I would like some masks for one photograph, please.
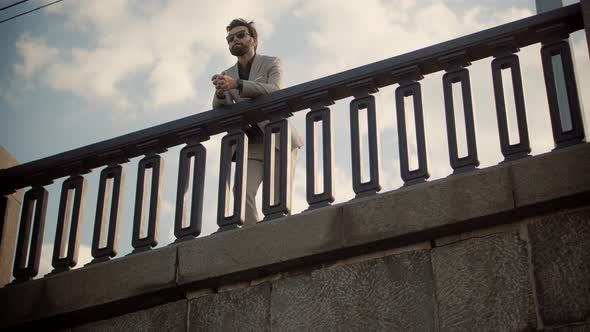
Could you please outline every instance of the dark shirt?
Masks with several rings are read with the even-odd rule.
[[[253,125],[243,131],[247,134],[249,138],[251,143],[259,143],[259,144],[263,143],[263,139],[264,135],[261,129],[257,125]],[[239,78],[243,80],[248,80],[253,62],[256,55],[256,53],[248,62],[244,68],[238,61],[237,67],[238,65],[238,70]],[[241,94],[241,89],[239,90],[240,94]]]
[[[248,62],[245,67],[244,69],[241,64],[238,61],[238,70],[239,78],[243,80],[248,80],[252,65],[253,62],[256,55],[255,53],[254,55]]]

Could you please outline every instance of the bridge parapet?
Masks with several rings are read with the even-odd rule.
[[[456,314],[464,318],[467,330],[494,324],[508,330],[581,323],[588,318],[588,212],[590,156],[569,44],[562,42],[569,34],[589,27],[589,0],[282,90],[228,108],[212,110],[0,171],[0,221],[13,217],[6,204],[8,195],[25,188],[12,272],[14,283],[0,290],[0,327],[43,325],[69,328],[123,314],[149,316],[146,312],[182,307],[188,320],[223,330],[225,322],[190,311],[222,313],[212,304],[239,301],[242,291],[269,305],[264,310],[270,328],[289,329],[287,311],[281,303],[294,300],[290,292],[315,292],[315,277],[321,279],[335,272],[325,265],[343,264],[362,275],[369,265],[394,271],[373,284],[408,282],[409,289],[421,294],[413,310],[425,310],[412,321],[394,318],[401,326],[450,327]],[[217,198],[231,197],[233,210],[224,199],[218,199],[218,233],[200,239],[204,186],[202,179],[207,157],[202,142],[217,134],[228,133],[224,149],[237,148],[243,157],[247,154],[247,126],[270,119],[265,145],[265,180],[275,173],[282,175],[281,181],[264,181],[263,209],[266,222],[244,229],[244,192],[220,189]],[[555,151],[532,157],[529,137],[518,53],[520,48],[541,43],[541,55]],[[469,70],[470,63],[490,57],[500,146],[505,161],[493,167],[479,169]],[[451,176],[430,182],[420,82],[425,75],[445,71],[442,79]],[[400,175],[405,185],[397,190],[381,194],[374,94],[382,87],[398,84],[395,94]],[[289,153],[275,170],[273,135],[289,141],[287,117],[307,109],[306,126],[306,190],[309,209],[296,215],[290,215]],[[356,195],[352,202],[334,204],[332,117],[331,104],[351,96],[350,110],[352,186]],[[158,203],[162,164],[161,153],[185,143],[180,155],[174,232],[177,242],[157,249]],[[117,236],[123,163],[140,156],[134,205],[132,256],[117,257]],[[86,172],[102,167],[96,205],[91,264],[76,270]],[[62,184],[51,274],[37,280],[48,192],[44,187],[62,177],[68,177]],[[510,144],[502,72],[511,72],[518,143]],[[459,155],[453,93],[455,88],[461,89],[467,155]],[[515,291],[520,302],[497,296],[509,310],[475,295],[477,290],[496,292],[495,282]],[[235,163],[237,177],[227,170],[219,180],[221,189],[227,181],[244,184],[247,174],[243,161]],[[368,155],[362,154],[359,110],[367,109]],[[416,140],[407,134],[405,98],[412,98]],[[399,301],[406,290],[389,285],[382,301]],[[566,86],[567,102],[558,98],[555,81],[559,72]],[[231,170],[231,154],[221,150],[220,169]],[[472,300],[483,306],[497,309],[472,313],[466,305]],[[354,323],[340,311],[324,313],[336,321]],[[313,269],[293,291],[283,285],[298,284],[297,272]],[[416,270],[417,284],[405,277],[404,264]],[[409,146],[415,143],[417,166],[411,169]],[[316,156],[322,150],[322,176],[316,173]],[[368,181],[362,182],[364,157],[370,169]],[[317,141],[314,129],[318,122],[322,127],[322,142]],[[258,285],[234,292],[229,285]],[[548,248],[555,242],[555,252],[572,252],[558,257]],[[355,293],[355,299],[384,306]],[[509,224],[495,235],[488,230]],[[144,183],[146,172],[151,174],[151,184]],[[323,181],[322,192],[316,190],[320,177]],[[344,267],[334,277],[347,274]],[[573,284],[583,298],[573,294]],[[149,199],[150,208],[141,206]],[[554,71],[557,62],[563,70]],[[556,273],[566,270],[561,279]]]
[[[589,296],[590,194],[590,144],[582,144],[549,153],[345,203],[290,216],[280,222],[224,232],[11,286],[0,289],[2,327],[28,325],[72,327],[107,319],[95,324],[129,324],[124,318],[111,318],[123,314],[140,317],[147,324],[165,324],[145,313],[164,311],[164,317],[189,317],[192,327],[218,329],[258,323],[275,330],[337,326],[374,313],[376,321],[366,324],[386,324],[391,319],[405,326],[433,327],[436,320],[443,327],[459,318],[470,328],[497,326],[500,331],[584,322],[590,312]],[[320,312],[335,306],[339,323],[330,318],[306,320],[312,303]],[[186,328],[184,319],[173,324]],[[346,307],[354,314],[347,318]],[[349,308],[359,305],[358,312]]]

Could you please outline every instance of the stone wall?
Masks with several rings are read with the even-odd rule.
[[[72,328],[71,331],[112,331],[116,330],[169,331],[476,331],[590,331],[590,303],[590,206],[526,219],[508,226],[496,227],[439,239],[434,242],[316,265],[305,269],[292,271],[216,289],[186,290],[187,299]]]
[[[349,331],[528,331],[590,331],[590,144],[586,144],[538,156],[342,204],[292,216],[276,221],[196,239],[0,289],[0,326],[10,330],[33,328],[87,331],[137,330],[144,331]]]

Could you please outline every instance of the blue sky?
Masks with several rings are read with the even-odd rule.
[[[278,56],[283,60],[286,87],[294,85],[535,14],[534,0],[510,1],[445,1],[375,0],[359,2],[353,1],[251,0],[246,7],[243,1],[149,0],[66,0],[61,3],[0,25],[0,144],[23,163],[208,110],[213,90],[209,78],[235,62],[227,50],[224,28],[233,17],[246,17],[255,21],[260,33],[259,53]],[[524,77],[525,99],[534,154],[550,151],[553,147],[539,54],[539,45],[524,48],[519,54]],[[475,63],[470,67],[481,167],[497,164],[502,159],[498,143],[489,58]],[[425,77],[423,89],[431,180],[449,175],[441,79],[442,72]],[[383,191],[394,190],[402,184],[399,174],[393,86],[384,88],[376,94],[379,123]],[[159,231],[161,246],[171,242],[179,146],[164,154],[165,168],[162,192]],[[348,111],[349,98],[336,103],[333,108],[337,119],[334,125],[336,183],[351,183]],[[119,244],[121,254],[129,253],[132,209],[138,159],[125,164],[126,176]],[[99,169],[87,175],[88,185],[84,218],[80,264],[88,262]],[[51,185],[41,274],[48,272],[62,178]],[[220,134],[205,143],[208,153],[205,207],[215,207]],[[580,91],[587,95],[590,73],[587,45],[583,33],[579,32],[572,37],[577,62]],[[294,190],[294,211],[306,210],[304,179],[304,154],[300,151]],[[0,13],[2,19],[50,1],[33,0]],[[215,208],[205,210],[203,236],[215,231]],[[352,185],[341,185],[337,194],[337,203],[353,198]],[[299,133],[304,133],[304,112],[299,112],[292,120]]]

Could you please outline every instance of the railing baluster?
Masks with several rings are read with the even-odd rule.
[[[351,153],[352,171],[353,189],[357,198],[368,196],[375,194],[381,190],[379,167],[379,144],[377,126],[375,97],[369,94],[379,91],[375,87],[372,79],[358,81],[348,85],[348,87],[353,93],[355,97],[350,104]],[[362,154],[360,140],[359,115],[360,109],[367,109],[368,142],[369,156],[369,169],[370,177],[368,181],[362,183]]]
[[[223,137],[221,144],[221,150],[218,197],[217,223],[219,227],[219,231],[234,229],[244,224],[245,218],[245,202],[247,170],[248,142],[248,136],[241,130],[233,130]],[[235,153],[236,162],[233,189],[229,187],[231,176],[231,169],[232,157]],[[232,190],[234,195],[233,206],[233,212],[231,216],[227,216],[229,200]]]
[[[494,93],[501,149],[506,161],[513,160],[528,156],[531,151],[529,140],[523,89],[519,59],[517,55],[509,53],[505,53],[498,56],[491,62]],[[502,70],[510,68],[515,106],[518,131],[519,142],[515,144],[510,144],[506,110],[506,104],[502,76]]]
[[[580,143],[585,141],[585,137],[583,121],[574,70],[571,52],[568,41],[559,41],[542,46],[541,53],[546,90],[548,98],[551,122],[554,140],[557,148],[565,147]],[[560,56],[567,94],[567,100],[560,100],[556,86],[556,74],[553,67],[553,61],[556,56]],[[562,115],[565,116],[569,115],[571,123],[571,129],[568,130],[564,129],[564,124],[561,119]],[[560,102],[564,104],[566,101],[569,107],[562,108]]]
[[[156,246],[158,242],[157,241],[158,211],[159,199],[160,179],[162,171],[162,160],[160,156],[155,154],[149,154],[139,162],[138,169],[138,174],[136,192],[134,217],[133,226],[132,243],[133,249],[132,254],[148,250]],[[147,219],[148,228],[146,237],[141,238],[141,232],[143,213],[144,186],[146,169],[152,169],[151,183],[149,195],[150,199],[150,204],[148,208]]]
[[[447,63],[443,77],[443,86],[447,132],[450,162],[455,174],[475,169],[479,164],[477,151],[472,100],[469,71],[464,67],[470,64],[466,59],[466,55],[462,52],[458,54],[452,54],[438,60]],[[455,121],[455,113],[453,101],[452,87],[453,83],[461,83],[463,108],[466,133],[467,155],[459,159]]]
[[[306,196],[309,206],[309,210],[330,205],[335,200],[334,195],[334,189],[333,176],[334,170],[333,149],[332,130],[331,113],[329,108],[318,105],[313,107],[311,111],[306,114]],[[315,194],[316,183],[315,154],[317,144],[314,128],[315,122],[321,122],[322,126],[322,143],[323,165],[323,192]]]
[[[120,207],[120,198],[122,194],[123,187],[121,185],[124,181],[124,174],[122,166],[118,165],[111,165],[101,171],[100,176],[96,211],[91,252],[93,257],[91,264],[106,261],[117,255],[118,226]],[[105,223],[104,208],[106,204],[110,204],[110,212],[108,218],[108,231],[106,244],[105,248],[101,248],[101,238],[106,235],[103,234]],[[108,197],[106,191],[107,181],[112,178],[112,193],[110,202],[105,202],[105,198]]]
[[[53,251],[52,262],[53,270],[50,274],[60,273],[69,270],[77,264],[79,245],[79,239],[82,221],[81,216],[83,212],[85,193],[85,178],[79,175],[74,175],[63,182],[62,187],[58,213],[56,232]],[[67,246],[67,253],[65,257],[60,257]],[[69,224],[69,232],[64,238],[64,233]],[[74,190],[73,197],[69,196],[70,190]],[[72,197],[73,201],[71,212],[70,207]]]
[[[178,239],[174,242],[178,242],[194,238],[200,235],[202,222],[203,204],[206,163],[206,148],[197,141],[192,141],[180,151],[180,155],[176,205],[174,232],[174,236]],[[183,228],[183,223],[185,216],[185,198],[190,186],[192,192],[189,211],[189,225]],[[193,177],[189,186],[190,170],[191,166],[193,167]],[[194,164],[191,165],[191,158],[194,158]]]
[[[406,69],[398,70],[394,74],[401,85],[395,90],[396,112],[396,116],[398,131],[398,137],[400,164],[400,173],[405,186],[411,185],[424,182],[429,177],[427,161],[426,144],[423,108],[421,90],[421,85],[417,81],[423,78],[418,67],[411,67]],[[413,109],[416,137],[418,168],[410,171],[409,160],[409,156],[408,139],[406,121],[406,111],[404,101],[405,97],[413,97]]]
[[[47,190],[39,186],[31,189],[25,193],[22,206],[22,210],[15,256],[13,274],[15,278],[14,283],[30,280],[38,274],[46,215],[48,194]]]
[[[265,216],[264,221],[270,220],[288,215],[291,210],[291,185],[291,128],[287,119],[273,121],[265,126],[264,143],[263,187],[263,203],[262,208]],[[279,150],[280,154],[278,163],[276,161],[276,142],[274,137],[277,132],[279,136],[280,145]],[[277,176],[279,184],[278,188],[279,192],[275,192]],[[271,203],[271,199],[278,198],[278,202]],[[278,164],[279,170],[275,169]]]

